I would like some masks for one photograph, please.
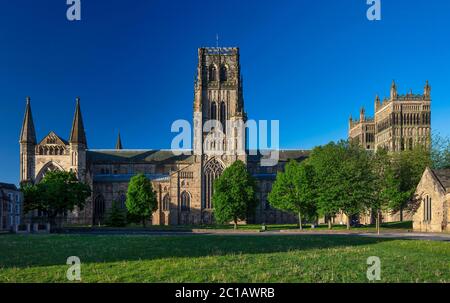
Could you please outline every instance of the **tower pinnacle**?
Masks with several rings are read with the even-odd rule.
[[[80,106],[80,99],[78,96],[76,99],[76,107],[72,126],[70,138],[70,143],[87,145],[86,137],[82,118]]]
[[[29,96],[26,99],[26,108],[24,117],[22,127],[20,138],[20,143],[27,143],[36,144],[36,137],[34,124],[32,116],[30,100],[31,100]]]
[[[118,135],[115,149],[118,150],[122,150],[123,148],[121,140],[120,131],[119,131]]]

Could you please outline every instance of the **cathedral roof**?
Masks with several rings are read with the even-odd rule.
[[[182,163],[193,163],[193,156],[186,155],[176,156],[172,151],[168,150],[88,150],[87,153],[88,160],[92,163],[173,163],[177,162]]]
[[[306,150],[280,150],[279,153],[279,161],[286,162],[292,159],[292,160],[296,160],[301,161],[309,157],[310,151]],[[260,159],[264,157],[258,150],[257,155],[252,155],[254,154],[253,152],[249,152],[248,161],[251,162],[259,162],[262,160]]]
[[[128,182],[132,179],[131,178],[135,176],[135,174],[119,174],[115,175],[111,174],[107,174],[103,175],[95,175],[94,178],[94,182],[100,182],[100,183],[104,182],[108,183],[113,182]],[[145,174],[145,175],[149,180],[162,182],[163,181],[169,181],[170,177],[169,175],[165,174]]]
[[[438,170],[432,170],[435,176],[448,193],[449,191],[450,193],[450,169],[442,169]]]

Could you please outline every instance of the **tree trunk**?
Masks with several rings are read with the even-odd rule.
[[[303,230],[302,225],[302,219],[301,212],[298,212],[299,227],[299,230]]]
[[[376,224],[377,234],[380,235],[380,224],[381,214],[380,210],[377,210]]]
[[[237,230],[238,228],[237,219],[234,219],[234,230]]]
[[[328,220],[328,229],[331,230],[333,226],[332,225],[331,217],[329,217]]]
[[[349,215],[347,215],[347,230],[350,230],[351,226],[351,216]]]
[[[401,207],[400,210],[400,222],[403,222],[403,207]]]
[[[145,217],[143,217],[142,222],[144,229],[146,226]]]

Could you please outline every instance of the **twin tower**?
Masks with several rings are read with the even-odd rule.
[[[51,132],[41,141],[37,143],[36,135],[29,96],[27,96],[25,113],[20,136],[20,179],[21,183],[32,183],[39,182],[48,171],[59,170],[71,171],[76,172],[80,180],[84,180],[86,173],[86,157],[87,143],[80,106],[80,99],[76,98],[76,107],[69,141],[64,140],[55,133]]]

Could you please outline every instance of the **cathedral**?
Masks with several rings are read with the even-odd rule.
[[[122,141],[119,134],[115,150],[97,150],[89,147],[85,132],[79,98],[77,100],[69,140],[64,139],[52,131],[39,141],[37,140],[31,108],[30,98],[27,98],[25,113],[20,138],[20,182],[39,183],[47,172],[57,170],[76,172],[79,179],[91,186],[92,194],[83,209],[78,209],[66,215],[65,221],[72,224],[100,225],[104,222],[106,213],[113,203],[118,203],[125,209],[126,193],[130,179],[136,174],[143,173],[151,180],[158,199],[158,209],[149,219],[153,225],[191,225],[210,224],[214,223],[213,183],[227,167],[237,160],[243,161],[257,181],[259,205],[254,213],[249,216],[248,223],[296,223],[298,219],[293,215],[270,208],[267,198],[278,171],[283,170],[285,164],[291,159],[302,161],[308,156],[308,151],[298,150],[283,150],[279,152],[279,161],[273,166],[265,166],[261,164],[264,156],[260,153],[249,152],[246,147],[247,138],[245,128],[241,127],[247,120],[244,103],[243,84],[240,69],[239,48],[213,47],[215,48],[199,48],[197,74],[194,86],[193,119],[193,147],[191,151],[181,153],[171,150],[123,150]]]
[[[377,95],[375,99],[375,114],[374,118],[366,117],[364,107],[360,111],[360,115],[359,120],[349,119],[349,138],[363,147],[368,150],[376,150],[382,148],[395,152],[411,149],[417,145],[430,146],[431,134],[431,87],[427,81],[425,85],[423,94],[415,94],[411,91],[404,95],[398,95],[396,82],[392,82],[389,98],[384,98],[382,102]]]

